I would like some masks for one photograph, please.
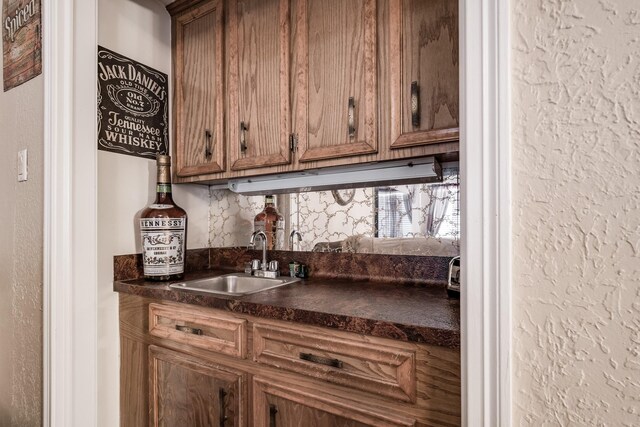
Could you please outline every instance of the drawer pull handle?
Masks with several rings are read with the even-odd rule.
[[[277,407],[274,405],[269,405],[269,426],[272,427],[276,427],[276,415],[278,412]]]
[[[241,120],[240,125],[240,147],[241,153],[245,153],[246,152],[248,148],[246,138],[246,133],[248,130],[248,124]]]
[[[354,139],[356,134],[355,115],[355,101],[354,97],[349,97],[348,102],[348,135],[350,139]]]
[[[205,135],[207,142],[205,148],[205,158],[207,159],[211,158],[212,154],[212,147],[213,135],[210,129],[205,129]]]
[[[226,392],[221,387],[219,390],[219,406],[220,410],[219,423],[220,427],[224,427],[225,424],[227,419],[226,412],[225,400]]]
[[[198,328],[194,328],[186,326],[178,325],[174,326],[178,331],[191,334],[198,335],[202,335],[202,330]]]
[[[421,119],[420,115],[419,86],[417,81],[413,81],[411,84],[411,98],[410,96],[411,113],[412,127],[419,127]]]
[[[337,359],[332,359],[314,355],[310,353],[300,353],[299,356],[300,359],[314,363],[325,365],[336,368],[341,369],[343,368],[343,362]]]

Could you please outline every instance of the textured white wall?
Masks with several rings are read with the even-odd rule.
[[[155,161],[134,157],[98,151],[98,206],[99,212],[98,247],[98,378],[99,426],[119,426],[119,352],[117,294],[113,292],[113,255],[141,252],[134,225],[136,213],[152,201],[155,196],[155,182],[156,178]],[[163,5],[155,0],[99,0],[99,44],[110,49],[171,75],[171,31],[170,18]],[[200,185],[174,185],[174,199],[189,214],[188,244],[190,248],[206,247],[208,243],[208,220],[209,214],[208,187]]]
[[[513,51],[514,269],[514,426],[640,426],[640,2],[636,0],[518,0],[512,2]]]
[[[42,330],[43,202],[43,127],[44,121],[43,104],[44,88],[42,75],[7,92],[0,91],[0,146],[2,150],[0,157],[0,193],[2,197],[0,218],[0,344],[0,426],[40,426],[42,413]],[[27,182],[17,182],[17,151],[28,148],[29,178]],[[0,54],[0,68],[3,61]]]

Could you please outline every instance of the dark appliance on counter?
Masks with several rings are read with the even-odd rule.
[[[454,298],[460,298],[460,256],[455,256],[457,257],[452,258],[449,264],[449,269],[447,289],[447,293],[449,297]]]

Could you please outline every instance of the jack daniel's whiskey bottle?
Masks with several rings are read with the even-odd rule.
[[[140,225],[142,244],[144,276],[146,280],[177,280],[182,278],[184,273],[186,243],[187,213],[173,202],[172,197],[170,166],[171,160],[169,155],[157,155],[157,178],[156,199],[154,203],[142,211],[140,219]]]
[[[277,210],[275,206],[275,198],[272,194],[265,197],[265,206],[262,212],[255,216],[254,221],[254,231],[264,231],[267,237],[267,250],[284,250],[284,218]]]

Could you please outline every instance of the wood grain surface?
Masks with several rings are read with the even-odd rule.
[[[391,30],[391,102],[392,148],[458,140],[459,106],[458,9],[456,0],[391,0],[390,26]],[[419,110],[420,122],[419,126],[412,126],[411,102],[410,98],[412,82],[417,82],[419,89]]]
[[[226,171],[204,172],[193,169],[194,175],[176,177],[176,182],[221,183],[231,178],[255,176],[331,166],[346,165],[437,155],[445,161],[457,158],[458,145],[458,47],[457,8],[455,0],[357,0],[350,2],[311,0],[219,0],[225,4],[222,40],[224,85],[223,119],[225,132],[223,144],[230,166]],[[411,82],[420,80],[421,124],[417,129],[412,127],[408,100]],[[356,139],[347,137],[347,106],[349,95],[356,100]],[[179,0],[167,7],[171,11],[184,11],[203,1]],[[239,148],[240,120],[247,123],[247,150],[243,153]],[[297,135],[299,148],[294,154],[289,151],[290,133]]]
[[[277,326],[253,323],[254,360],[261,363],[282,368],[327,381],[348,386],[380,395],[406,401],[416,401],[415,352],[406,350],[401,347],[384,346],[378,345],[374,348],[368,344],[327,333],[313,333],[305,328]],[[339,367],[328,366],[301,359],[300,354],[307,354],[327,360],[332,360],[340,363]]]
[[[300,161],[304,162],[377,152],[377,103],[376,0],[363,0],[347,2],[339,0],[298,0],[296,29],[299,45],[297,63],[299,79],[296,128],[300,143]],[[353,98],[355,102],[354,118],[355,135],[350,138],[348,128],[348,98]]]
[[[129,426],[149,426],[149,403],[148,399],[149,393],[148,368],[148,345],[138,340],[132,339],[125,334],[121,332],[120,337],[120,426],[124,427]]]
[[[149,361],[151,425],[155,427],[205,426],[244,426],[244,416],[241,400],[246,381],[242,373],[210,363],[198,360],[180,353],[154,346],[149,346]]]
[[[41,0],[3,0],[2,13],[3,57],[3,73],[4,91],[7,91],[41,74],[42,70],[42,47]],[[19,23],[16,19],[16,10],[20,16],[22,10],[30,11],[28,21]],[[6,25],[15,30],[11,33],[6,29]]]
[[[246,334],[247,324],[246,320],[240,319],[221,313],[214,314],[196,308],[190,309],[174,309],[173,307],[152,303],[149,307],[149,332],[156,336],[186,343],[212,351],[242,358],[246,356]],[[200,334],[195,334],[181,331],[176,327],[185,327],[199,330]]]
[[[143,298],[127,294],[120,294],[121,370],[121,426],[145,425],[145,412],[141,402],[149,401],[150,376],[156,368],[150,369],[147,357],[148,348],[155,346],[170,350],[199,364],[227,372],[239,374],[248,381],[248,395],[241,391],[240,410],[246,414],[244,425],[264,425],[265,401],[273,403],[270,398],[280,395],[284,400],[280,405],[293,400],[302,407],[292,411],[301,416],[308,416],[311,423],[314,418],[351,426],[354,420],[365,425],[402,425],[431,426],[461,426],[460,375],[460,350],[397,341],[281,321],[270,320],[239,314],[232,315],[249,323],[247,360],[206,350],[186,343],[150,335],[149,330],[149,304],[159,304],[175,310],[190,310],[193,306]],[[253,324],[267,325],[268,329],[278,332],[302,329],[305,336],[332,337],[338,343],[345,340],[374,351],[378,348],[397,348],[400,361],[402,354],[415,353],[415,371],[408,374],[414,376],[416,384],[415,403],[396,398],[382,396],[374,389],[363,390],[349,385],[336,384],[327,379],[300,374],[286,367],[253,362],[252,350],[254,339],[252,332]],[[252,377],[260,377],[268,384],[275,384],[276,388],[265,388],[256,396],[256,384],[250,385]],[[359,367],[386,377],[393,374],[386,367],[381,373],[373,363],[370,368]],[[221,312],[215,309],[197,308],[214,316]],[[281,418],[277,424],[293,426],[314,424],[288,424]],[[308,346],[314,346],[314,340],[309,340]]]
[[[343,397],[336,397],[322,393],[322,390],[309,389],[297,384],[285,383],[276,379],[263,377],[254,377],[252,382],[254,407],[253,418],[253,427],[296,427],[300,426],[311,427],[388,427],[415,426],[415,420],[402,415],[379,411],[375,408]],[[277,412],[271,414],[272,407]]]
[[[223,74],[223,20],[222,1],[210,0],[196,7],[187,10],[175,17],[173,22],[174,34],[174,135],[175,175],[181,177],[223,172],[225,170],[226,156],[226,147],[224,135]]]
[[[229,31],[230,35],[229,52],[229,142],[232,170],[239,170],[259,168],[290,163],[291,155],[289,150],[290,118],[289,85],[290,68],[289,29],[289,0],[229,0]],[[245,124],[244,138],[246,142],[246,151],[240,148],[241,131],[240,126],[241,121]]]

